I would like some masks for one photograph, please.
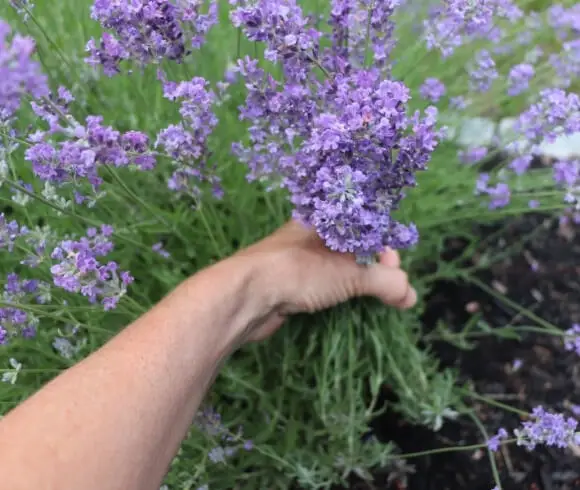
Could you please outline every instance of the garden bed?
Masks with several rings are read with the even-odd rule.
[[[580,367],[577,354],[565,351],[561,337],[527,332],[520,341],[492,336],[475,339],[474,349],[464,350],[445,342],[436,342],[432,345],[443,365],[457,368],[462,382],[472,382],[475,391],[502,403],[525,410],[541,405],[557,412],[572,414],[571,407],[580,401]],[[574,228],[542,215],[529,215],[509,223],[488,247],[498,252],[531,232],[532,237],[518,254],[501,261],[479,275],[482,281],[530,312],[563,329],[580,320],[580,250]],[[374,484],[353,482],[352,489],[383,488],[421,490],[459,489],[488,490],[495,486],[487,451],[477,449],[436,454],[409,459],[406,466],[412,465],[415,473],[408,473],[406,478],[390,473],[378,473]],[[580,453],[542,447],[531,452],[510,444],[495,454],[504,490],[526,489],[533,490],[563,490],[580,488]],[[534,325],[523,310],[517,311],[473,284],[438,282],[434,289],[423,318],[427,334],[441,319],[449,326],[462,327],[475,313],[491,327]],[[435,433],[421,427],[411,426],[396,414],[389,412],[376,420],[374,429],[380,440],[394,440],[404,454],[482,443],[484,437],[476,425],[467,417],[446,423],[441,432]],[[518,415],[477,400],[474,405],[475,412],[491,436],[501,427],[514,428],[521,422]],[[461,242],[450,243],[450,249],[461,247]]]

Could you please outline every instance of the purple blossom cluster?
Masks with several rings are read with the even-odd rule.
[[[564,189],[566,193],[564,198],[566,202],[571,203],[577,202],[578,190],[579,192],[578,185],[580,177],[580,160],[564,160],[556,162],[553,166],[553,178],[556,184]]]
[[[217,22],[218,8],[215,0],[120,0],[95,0],[91,12],[91,17],[102,25],[106,30],[98,43],[94,38],[89,41],[86,48],[89,54],[87,61],[93,65],[102,65],[105,75],[112,76],[120,72],[120,63],[130,59],[141,65],[161,62],[164,58],[180,62],[194,49],[201,47],[210,28]]]
[[[217,101],[216,95],[208,88],[208,82],[200,77],[195,77],[191,81],[178,83],[164,81],[164,96],[173,101],[177,100],[181,101],[180,112],[182,119],[181,123],[169,125],[157,135],[156,148],[169,157],[174,167],[174,171],[168,183],[170,189],[177,192],[196,197],[200,195],[199,182],[206,181],[211,183],[215,197],[221,197],[222,191],[219,178],[215,172],[215,166],[210,164],[207,143],[208,138],[217,124],[218,120],[214,113],[213,108]]]
[[[41,70],[39,63],[32,59],[35,48],[35,42],[30,38],[15,34],[11,37],[11,30],[9,25],[0,19],[0,78],[2,82],[0,86],[0,123],[11,118],[20,106],[22,96],[28,94],[38,99],[49,94],[47,79]]]
[[[497,20],[504,19],[513,23],[523,16],[521,9],[511,0],[447,0],[439,3],[431,10],[429,18],[424,21],[424,35],[429,49],[438,49],[444,57],[450,56],[458,47],[476,39],[488,39],[496,43],[503,38],[504,34]]]
[[[576,420],[570,417],[566,418],[561,414],[548,413],[543,407],[539,406],[534,408],[531,415],[532,420],[523,422],[522,427],[514,431],[519,446],[523,446],[529,450],[533,450],[536,446],[541,444],[554,447],[565,448],[572,444],[576,444],[580,443],[580,434],[576,431],[578,424]]]
[[[77,185],[87,181],[95,192],[103,182],[98,170],[103,166],[125,167],[132,166],[142,170],[150,170],[154,168],[156,161],[149,147],[148,137],[144,133],[133,131],[123,133],[103,124],[102,116],[88,116],[84,124],[79,123],[69,112],[68,106],[74,99],[68,90],[60,87],[57,97],[43,104],[32,103],[34,112],[49,125],[49,130],[35,132],[29,138],[31,145],[25,152],[25,159],[31,163],[34,174],[42,180],[58,187],[68,183]],[[88,199],[76,190],[75,197],[78,204]]]
[[[413,245],[418,239],[417,228],[396,222],[392,216],[404,195],[402,188],[415,185],[415,172],[424,169],[441,136],[436,127],[436,109],[430,106],[422,117],[420,113],[408,114],[409,90],[403,83],[385,78],[383,67],[363,68],[357,48],[359,23],[365,18],[377,31],[388,29],[390,16],[399,2],[374,2],[334,1],[331,10],[330,48],[321,50],[324,34],[313,27],[293,0],[259,1],[241,4],[232,14],[234,24],[241,27],[249,39],[266,43],[266,58],[281,63],[285,74],[285,83],[279,82],[259,67],[257,60],[239,60],[236,70],[244,80],[248,91],[246,103],[241,109],[241,118],[249,122],[250,145],[234,144],[234,153],[249,166],[249,179],[265,180],[272,186],[280,185],[289,191],[295,218],[315,229],[331,250],[355,253],[361,261],[366,261],[386,246],[401,248]],[[373,12],[373,5],[382,3],[381,13]],[[359,16],[357,8],[366,9],[366,16]],[[381,58],[381,54],[373,48],[375,58]]]
[[[88,229],[86,235],[79,240],[62,240],[52,252],[51,258],[59,262],[50,268],[55,285],[69,292],[78,293],[88,298],[91,303],[101,302],[105,310],[114,309],[122,296],[126,293],[127,286],[133,282],[133,278],[127,271],[120,271],[117,263],[113,261],[102,263],[98,259],[107,255],[113,250],[114,246],[110,238],[113,233],[113,227],[106,225],[102,225],[100,230],[93,228]]]
[[[156,242],[151,248],[153,252],[166,259],[170,258],[171,256],[169,252],[165,249],[163,243],[161,242]]]
[[[559,53],[550,54],[549,61],[556,73],[558,86],[565,88],[568,88],[577,77],[580,76],[580,39],[572,39],[574,40],[564,42]]]
[[[25,265],[31,268],[36,268],[47,259],[47,251],[52,244],[56,242],[56,237],[54,232],[47,226],[27,230],[24,240],[29,251],[28,255],[21,261],[21,265]]]
[[[508,432],[504,428],[500,428],[496,435],[492,436],[487,442],[487,446],[490,451],[494,452],[498,451],[502,441],[506,440],[509,436]]]
[[[328,22],[332,29],[332,48],[330,58],[326,58],[331,65],[335,61],[349,59],[354,66],[360,67],[364,65],[365,59],[369,55],[369,61],[372,66],[379,69],[388,68],[389,57],[396,41],[393,35],[395,24],[393,20],[394,12],[405,2],[401,0],[386,0],[378,3],[371,0],[332,0],[331,5],[331,12]],[[339,57],[333,59],[333,55]]]
[[[420,88],[420,93],[421,97],[433,103],[437,103],[446,93],[446,88],[444,84],[439,80],[431,77],[426,79],[422,86]]]
[[[470,89],[475,92],[487,92],[499,75],[497,71],[495,62],[487,50],[484,49],[475,54],[473,65],[469,70],[470,78]]]
[[[569,7],[565,7],[564,5],[557,3],[548,8],[548,22],[561,40],[565,40],[580,34],[580,4],[576,3]]]
[[[528,90],[530,81],[535,76],[535,69],[530,63],[523,63],[514,66],[510,71],[508,77],[508,87],[507,91],[509,96],[516,96]]]
[[[558,136],[563,134],[570,135],[580,130],[580,97],[574,93],[568,93],[561,89],[555,88],[540,90],[538,100],[519,116],[515,128],[517,134],[523,136],[534,145],[544,142],[553,142]]]
[[[477,163],[486,157],[488,153],[488,148],[484,147],[474,147],[464,150],[460,150],[458,153],[458,157],[461,162],[467,164],[473,164]]]
[[[25,305],[31,302],[42,304],[50,300],[50,294],[48,285],[37,280],[25,279],[21,280],[16,273],[11,273],[7,277],[2,296],[2,301],[6,305],[0,308],[0,345],[4,345],[8,343],[12,337],[21,336],[27,338],[34,337],[39,320],[36,316],[20,308],[19,305]]]
[[[0,213],[0,249],[6,248],[10,252],[13,250],[16,240],[20,237],[27,234],[28,230],[26,227],[19,225],[17,221],[14,220],[8,221],[5,216],[4,213]]]
[[[487,195],[490,199],[488,207],[492,210],[507,206],[511,200],[511,191],[508,184],[504,182],[499,182],[494,185],[490,185],[491,178],[489,174],[485,173],[480,174],[476,183],[476,195]]]
[[[264,55],[267,60],[274,62],[280,62],[285,70],[286,75],[294,79],[303,79],[307,76],[310,64],[316,62],[319,56],[319,40],[322,34],[311,25],[309,19],[305,17],[300,7],[295,0],[280,0],[276,1],[268,0],[244,1],[240,0],[232,3],[238,7],[231,12],[231,19],[234,26],[241,28],[249,40],[256,42],[263,42],[266,46]]]
[[[517,175],[521,175],[525,173],[529,168],[533,160],[533,156],[528,154],[518,156],[511,161],[508,167]]]
[[[565,350],[574,352],[580,356],[580,325],[574,324],[570,329],[566,330],[564,340]]]
[[[251,146],[235,145],[234,152],[250,166],[250,179],[268,176],[281,176],[281,185],[290,191],[295,218],[314,228],[332,250],[355,253],[361,258],[380,251],[386,246],[401,248],[413,245],[417,240],[417,231],[413,225],[407,227],[394,220],[391,215],[403,197],[402,188],[415,185],[415,172],[424,169],[438,142],[439,131],[435,129],[437,111],[431,106],[423,118],[418,112],[411,116],[406,115],[406,106],[411,94],[403,83],[382,79],[379,70],[354,70],[350,73],[335,73],[323,82],[300,83],[281,85],[257,67],[257,62],[247,59],[239,63],[239,71],[245,79],[249,94],[241,115],[251,123],[250,132]]]
[[[250,452],[253,448],[253,441],[243,439],[243,428],[238,426],[237,433],[232,433],[223,425],[220,414],[210,407],[206,407],[198,412],[194,420],[194,424],[200,431],[219,444],[215,446],[209,451],[208,456],[209,460],[215,464],[226,463],[227,458],[234,456],[241,448]]]

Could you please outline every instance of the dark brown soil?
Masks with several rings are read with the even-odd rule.
[[[561,337],[532,333],[526,333],[521,340],[499,339],[493,335],[478,339],[473,350],[462,350],[447,343],[440,342],[432,345],[444,365],[458,368],[463,382],[471,380],[476,391],[503,403],[528,411],[538,405],[571,415],[571,404],[580,404],[580,359],[576,354],[565,351]],[[568,329],[572,323],[580,323],[580,240],[576,239],[574,226],[563,225],[554,219],[539,215],[529,215],[510,223],[498,237],[485,245],[485,251],[497,253],[532,232],[533,236],[517,253],[495,264],[477,276],[482,282],[561,329]],[[486,450],[473,450],[426,456],[409,460],[416,470],[405,479],[378,471],[374,483],[353,482],[351,489],[470,490],[489,490],[495,486]],[[580,489],[580,452],[576,454],[571,450],[537,448],[533,453],[512,444],[496,454],[496,461],[500,472],[503,490],[559,490]],[[472,284],[442,282],[435,285],[423,318],[426,335],[441,318],[449,325],[462,326],[476,311],[491,328],[509,325],[537,325],[529,318]],[[375,422],[375,431],[380,440],[394,440],[404,453],[482,443],[484,439],[480,431],[469,418],[447,423],[439,433],[406,424],[397,414],[387,413]],[[491,436],[500,426],[511,430],[522,423],[517,414],[474,400],[475,411]],[[450,252],[461,248],[462,243],[449,243]],[[521,367],[514,369],[515,360],[521,363]]]

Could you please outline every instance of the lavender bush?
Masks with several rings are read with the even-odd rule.
[[[316,231],[330,249],[355,254],[360,263],[370,263],[385,246],[399,249],[421,293],[427,293],[435,279],[469,277],[460,264],[439,262],[446,236],[463,236],[472,241],[471,227],[539,209],[573,217],[578,211],[579,156],[567,155],[550,168],[532,169],[532,162],[554,141],[580,132],[580,100],[573,82],[580,73],[580,6],[492,0],[383,1],[361,0],[304,1],[284,0],[153,0],[61,0],[58,12],[39,2],[12,0],[0,12],[0,118],[0,262],[5,280],[0,309],[0,399],[6,411],[57,373],[93,351],[192,272],[267,234],[291,215]],[[457,387],[454,372],[438,369],[437,359],[417,345],[421,335],[420,310],[398,314],[367,301],[318,316],[284,330],[267,347],[251,346],[226,365],[166,478],[168,489],[230,489],[241,479],[256,488],[286,488],[292,480],[305,488],[328,488],[352,475],[371,480],[373,469],[395,467],[403,457],[395,446],[377,441],[369,427],[386,383],[399,395],[395,407],[408,421],[438,431],[447,421],[471,414],[465,390]],[[504,428],[481,444],[493,452],[503,444],[567,446],[578,443],[576,421],[535,407],[521,427]],[[578,351],[578,327],[545,332],[562,336],[563,348]],[[437,264],[436,273],[424,274],[426,262]]]

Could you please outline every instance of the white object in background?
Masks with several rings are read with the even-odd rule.
[[[496,128],[496,123],[490,119],[482,118],[470,118],[459,121],[460,127],[458,128],[458,133],[457,142],[462,146],[471,148],[492,146],[494,136]]]
[[[559,137],[552,143],[546,143],[540,146],[540,154],[556,159],[561,160],[580,158],[580,131],[569,136],[565,135]]]
[[[451,126],[453,135],[457,135],[457,143],[462,146],[472,148],[493,146],[494,141],[494,137],[497,129],[497,139],[502,146],[513,145],[516,136],[513,130],[516,119],[512,118],[506,118],[502,120],[497,125],[493,120],[484,118],[471,118],[463,120],[459,119]],[[560,136],[552,143],[545,143],[539,146],[539,151],[540,155],[559,160],[576,158],[580,158],[580,132],[568,136],[564,135]],[[524,149],[527,143],[525,139],[520,139],[517,144]]]

